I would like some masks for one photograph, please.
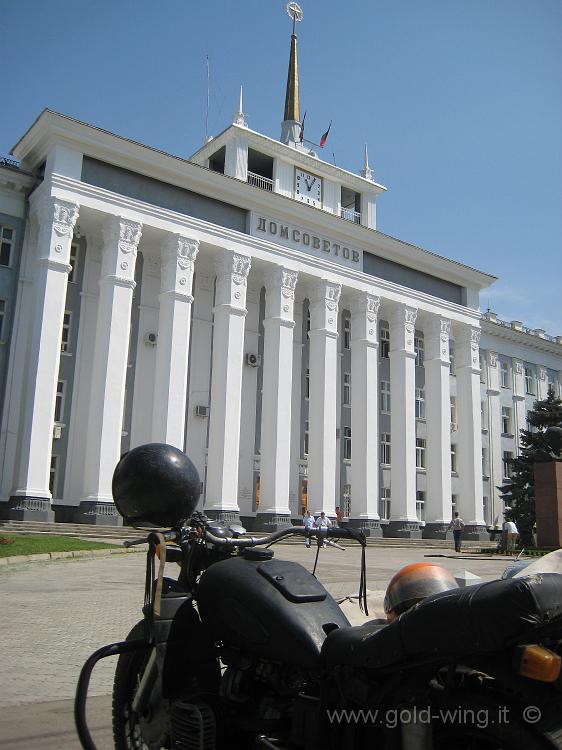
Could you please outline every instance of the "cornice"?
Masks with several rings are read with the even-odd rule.
[[[36,166],[44,159],[49,148],[55,143],[61,142],[74,148],[85,155],[135,172],[251,211],[272,213],[281,220],[291,223],[300,223],[322,233],[331,235],[387,259],[438,277],[464,287],[483,289],[495,281],[496,277],[372,229],[349,222],[324,210],[303,205],[286,196],[265,191],[234,178],[215,172],[195,163],[122,137],[88,124],[45,109],[11,151],[21,160],[26,159]],[[214,144],[234,128],[244,134],[254,136],[278,148],[280,153],[306,157],[317,166],[323,164],[339,174],[345,172],[285,145],[242,127],[232,125],[209,144]],[[347,172],[363,186],[375,184]]]
[[[482,333],[498,338],[539,351],[549,353],[561,358],[562,355],[562,345],[541,337],[537,335],[517,330],[502,324],[487,320],[484,316],[481,320]]]
[[[187,233],[195,239],[238,252],[251,253],[253,257],[269,262],[285,264],[288,269],[299,271],[304,275],[325,276],[328,280],[343,284],[352,289],[380,296],[397,303],[406,303],[431,313],[444,316],[465,324],[479,326],[480,312],[364,273],[314,256],[307,256],[293,249],[262,239],[131,198],[60,175],[53,175],[51,182],[52,193],[65,200],[73,200],[82,205],[99,211],[104,209],[100,204],[106,207],[107,212],[151,226],[164,231]],[[50,186],[45,183],[39,189],[48,190]]]
[[[5,189],[18,192],[25,192],[31,189],[35,179],[31,173],[8,166],[0,165],[0,186]]]

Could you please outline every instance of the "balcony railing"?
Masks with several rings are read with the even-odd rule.
[[[361,213],[356,211],[352,209],[341,207],[340,210],[340,214],[341,218],[354,223],[359,224],[361,223]]]
[[[248,184],[252,185],[264,190],[271,192],[273,191],[273,180],[262,176],[258,174],[248,171],[247,180]]]

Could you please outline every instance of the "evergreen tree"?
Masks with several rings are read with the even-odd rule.
[[[545,400],[536,401],[532,410],[528,412],[527,418],[529,429],[522,430],[520,434],[521,453],[511,461],[511,478],[499,488],[506,506],[510,508],[505,515],[507,520],[513,520],[517,525],[524,544],[529,542],[535,520],[534,466],[537,452],[549,449],[544,438],[544,431],[551,426],[557,426],[562,427],[562,400],[556,397],[551,387]]]

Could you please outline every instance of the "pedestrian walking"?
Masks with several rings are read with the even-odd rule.
[[[305,528],[306,532],[305,541],[305,547],[310,548],[311,544],[311,532],[315,525],[315,518],[308,509],[303,516],[303,524]]]
[[[448,530],[453,530],[453,534],[454,540],[455,551],[459,553],[461,552],[462,538],[463,531],[465,526],[463,519],[460,517],[458,512],[455,512],[454,517],[451,521],[449,525]]]
[[[319,542],[321,537],[323,538],[322,545],[324,547],[326,547],[325,539],[327,535],[328,528],[332,526],[331,520],[326,516],[324,511],[322,511],[319,516],[316,520],[315,525],[318,530],[319,537],[318,535]]]

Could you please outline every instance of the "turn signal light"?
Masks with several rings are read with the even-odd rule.
[[[562,663],[562,658],[552,651],[544,647],[537,645],[526,645],[518,648],[516,655],[516,670],[520,675],[535,680],[550,683],[556,681],[560,675]]]

